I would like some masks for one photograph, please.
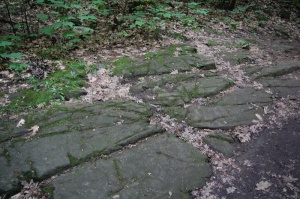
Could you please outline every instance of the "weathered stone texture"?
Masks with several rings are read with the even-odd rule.
[[[136,147],[114,155],[108,159],[98,160],[92,163],[84,164],[74,169],[70,172],[59,177],[53,183],[55,188],[54,193],[55,198],[100,198],[167,198],[171,196],[174,198],[189,198],[189,191],[195,188],[203,186],[206,180],[211,174],[211,169],[207,162],[207,158],[199,151],[190,145],[170,135],[161,135],[157,137],[150,138],[145,142],[141,143]]]

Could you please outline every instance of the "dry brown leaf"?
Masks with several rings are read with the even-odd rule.
[[[261,121],[263,121],[263,119],[259,114],[255,114],[256,117]]]
[[[265,190],[271,186],[271,185],[272,184],[267,181],[260,181],[260,182],[256,184],[256,186],[255,190]]]
[[[25,120],[22,118],[18,123],[16,127],[20,127],[25,124]]]
[[[228,194],[233,193],[235,192],[236,188],[234,187],[228,187],[230,188],[226,188],[226,190]]]
[[[178,70],[175,70],[170,73],[171,74],[173,75],[178,74]]]
[[[32,132],[30,136],[32,136],[36,135],[39,129],[39,126],[37,125],[32,126],[30,129],[27,130],[30,132]]]
[[[294,182],[298,180],[298,178],[294,178],[294,177],[290,175],[288,176],[283,176],[284,181],[287,183]]]

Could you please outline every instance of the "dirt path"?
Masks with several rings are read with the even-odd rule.
[[[235,154],[229,164],[221,165],[224,167],[216,171],[213,176],[204,188],[194,192],[194,198],[243,198],[247,199],[258,198],[299,198],[299,185],[300,173],[298,168],[300,167],[299,146],[300,141],[299,132],[299,117],[295,118],[291,118],[280,128],[270,129],[266,129],[253,136],[251,141],[238,146],[235,150]]]

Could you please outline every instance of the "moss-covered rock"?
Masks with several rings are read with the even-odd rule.
[[[246,63],[251,60],[251,57],[248,52],[244,51],[238,51],[236,52],[231,53],[227,52],[220,53],[220,55],[223,59],[224,61],[228,62],[232,65],[241,64]]]
[[[232,145],[235,141],[232,137],[221,134],[214,134],[212,135],[211,135],[204,137],[203,141],[210,147],[214,150],[221,153],[227,158],[232,157],[234,154],[234,146]]]
[[[78,164],[91,158],[97,156],[111,153],[139,140],[155,134],[163,132],[163,129],[149,124],[149,118],[153,112],[146,106],[132,102],[120,101],[113,101],[111,102],[88,104],[75,104],[72,106],[53,109],[32,115],[25,119],[25,124],[19,129],[16,127],[17,123],[8,122],[3,125],[0,130],[1,140],[0,149],[0,176],[1,174],[0,189],[6,192],[19,188],[16,185],[23,179],[29,180],[32,178],[39,180],[43,179],[64,169]],[[31,136],[29,129],[34,125],[40,126],[36,136]]]
[[[85,80],[86,80],[87,67],[84,63],[74,62],[68,62],[66,70],[59,70],[51,74],[45,79],[34,83],[32,88],[19,90],[18,92],[13,94],[9,97],[11,101],[7,107],[3,108],[9,112],[17,112],[31,109],[36,107],[40,104],[49,104],[50,101],[57,100],[68,100],[71,98],[77,98],[81,96],[86,94],[86,92],[83,88],[88,86]]]
[[[94,162],[81,165],[70,172],[60,176],[53,182],[54,192],[54,198],[76,198],[80,197],[89,198],[169,198],[171,194],[173,198],[190,198],[189,192],[194,189],[203,186],[212,173],[206,157],[196,149],[190,145],[172,136],[166,135],[161,135],[156,137],[150,138],[145,142],[142,143],[135,148],[129,149],[120,154],[116,154],[105,160],[101,159]]]
[[[257,71],[257,75],[256,73],[253,78],[256,79],[263,77],[277,77],[283,75],[288,74],[300,69],[300,62],[298,61],[289,61],[287,62],[282,62],[276,65],[275,65],[268,67],[262,67],[261,70]]]
[[[115,67],[113,70],[113,75],[123,76],[127,78],[138,77],[142,76],[155,75],[159,75],[169,73],[176,70],[180,72],[190,71],[194,67],[200,69],[215,69],[215,65],[214,61],[204,56],[195,53],[197,52],[195,48],[189,46],[179,45],[173,45],[165,50],[154,53],[149,53],[144,55],[151,60],[139,61],[135,61],[131,59],[127,58],[123,58],[115,62],[114,63]]]
[[[134,94],[142,98],[147,101],[149,101],[152,103],[167,106],[176,106],[185,104],[190,102],[194,98],[211,96],[217,94],[221,91],[229,87],[233,83],[228,79],[215,76],[208,72],[209,77],[205,77],[205,75],[197,74],[185,74],[167,75],[157,80],[149,80],[147,79],[143,82],[135,85],[129,90]]]
[[[281,97],[284,97],[288,95],[299,95],[300,82],[299,79],[286,77],[283,76],[291,73],[296,74],[293,76],[299,76],[300,72],[300,62],[298,61],[285,61],[287,62],[283,62],[267,67],[263,67],[259,66],[253,67],[249,67],[245,68],[245,71],[247,75],[248,75],[254,80],[262,84],[265,88],[269,89],[275,94]]]
[[[271,95],[266,93],[262,91],[249,88],[245,88],[226,95],[219,99],[206,106],[201,105],[193,105],[185,109],[178,107],[169,107],[164,109],[169,115],[178,119],[186,121],[190,125],[194,127],[200,128],[221,129],[228,129],[233,128],[240,125],[249,125],[253,124],[253,121],[258,119],[257,114],[263,117],[264,113],[263,106],[265,106],[271,102]]]

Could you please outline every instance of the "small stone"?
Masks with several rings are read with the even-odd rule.
[[[206,144],[214,150],[221,153],[227,158],[232,157],[234,154],[234,147],[231,143],[235,142],[234,141],[231,137],[220,134],[216,134],[214,135],[210,135],[203,138],[205,139],[203,139]]]

